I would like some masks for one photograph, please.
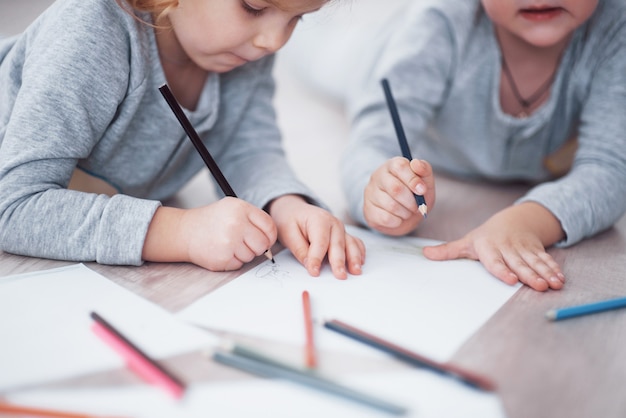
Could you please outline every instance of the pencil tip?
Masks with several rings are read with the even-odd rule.
[[[556,318],[556,311],[554,310],[550,310],[546,312],[545,315],[548,320],[554,321]]]
[[[425,204],[421,204],[418,209],[421,214],[422,214],[424,218],[427,218],[428,213],[428,209],[426,205]]]

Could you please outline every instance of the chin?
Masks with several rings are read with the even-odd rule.
[[[226,73],[235,69],[239,67],[244,64],[214,64],[210,66],[205,70],[215,73]]]
[[[571,33],[566,33],[547,30],[542,30],[538,31],[534,31],[530,33],[525,34],[520,38],[529,44],[539,48],[546,48],[556,46],[565,42],[569,39]]]

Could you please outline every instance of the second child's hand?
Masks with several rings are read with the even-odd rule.
[[[373,172],[364,191],[363,215],[368,226],[384,234],[395,236],[408,234],[417,228],[424,218],[416,203],[415,194],[424,195],[429,208],[433,210],[435,201],[435,181],[432,168],[428,162],[421,160],[413,160],[409,161],[403,157],[393,157],[385,162]]]
[[[526,202],[505,209],[494,215],[482,225],[470,232],[462,238],[448,243],[424,248],[424,255],[431,260],[446,260],[464,258],[479,260],[489,272],[504,282],[513,285],[519,281],[538,291],[544,291],[550,289],[557,290],[563,288],[565,277],[559,265],[544,249],[563,239],[563,232],[557,219],[541,205],[531,202]]]

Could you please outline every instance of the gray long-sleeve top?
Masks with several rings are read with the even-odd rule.
[[[501,55],[492,24],[477,0],[440,0],[427,7],[418,4],[408,9],[379,56],[362,94],[352,104],[353,123],[350,141],[343,157],[342,181],[352,217],[363,224],[363,191],[373,171],[386,160],[401,153],[380,83],[381,78],[389,78],[414,158],[426,159],[438,170],[459,176],[500,181],[519,180],[537,183],[520,201],[535,201],[547,208],[558,218],[566,234],[566,239],[557,245],[571,245],[613,225],[626,212],[626,6],[623,0],[602,0],[593,16],[576,31],[563,56],[547,102],[528,118],[518,118],[504,113],[500,107],[499,90]],[[562,178],[552,178],[542,161],[573,136],[578,136],[578,147],[572,169]]]
[[[0,248],[8,252],[40,257],[111,264],[141,265],[142,248],[149,224],[161,200],[171,197],[205,166],[157,88],[166,81],[159,59],[153,29],[130,16],[112,0],[58,0],[21,35],[0,41],[0,222]],[[314,198],[309,190],[297,180],[286,160],[272,102],[275,87],[271,72],[274,58],[270,56],[221,75],[211,74],[203,89],[197,109],[186,113],[238,196],[261,208],[280,195],[295,193]],[[108,182],[119,192],[112,197],[68,190],[67,186],[75,168]]]

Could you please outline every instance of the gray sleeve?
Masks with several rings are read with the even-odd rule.
[[[416,5],[399,24],[398,29],[392,36],[370,77],[367,78],[361,94],[357,95],[350,105],[350,114],[352,125],[348,144],[342,158],[341,171],[342,187],[346,196],[350,215],[355,221],[365,224],[362,211],[364,190],[372,173],[389,158],[402,155],[380,82],[383,77],[388,79],[398,108],[409,145],[413,149],[435,112],[445,99],[448,82],[452,69],[454,53],[454,36],[449,20],[437,11],[430,9],[424,11],[422,5]]]
[[[582,111],[578,138],[579,146],[571,171],[564,177],[556,181],[538,185],[519,201],[535,201],[547,208],[558,218],[567,238],[556,245],[561,246],[569,246],[610,227],[626,212],[626,44],[623,40],[625,31],[621,30],[621,37],[614,37],[618,41],[605,50],[604,59],[596,63],[596,70]]]
[[[128,32],[116,17],[115,3],[85,1],[83,7],[77,7],[77,2],[56,3],[57,15],[41,21],[37,33],[28,34],[17,47],[26,49],[23,68],[11,68],[14,85],[20,88],[12,103],[5,100],[1,114],[11,116],[5,124],[0,152],[0,248],[9,252],[49,258],[117,264],[139,264],[147,227],[159,203],[122,196],[112,197],[77,192],[66,189],[78,160],[88,156],[95,143],[105,132],[128,88],[129,63]],[[63,12],[62,7],[71,7],[70,12]]]

